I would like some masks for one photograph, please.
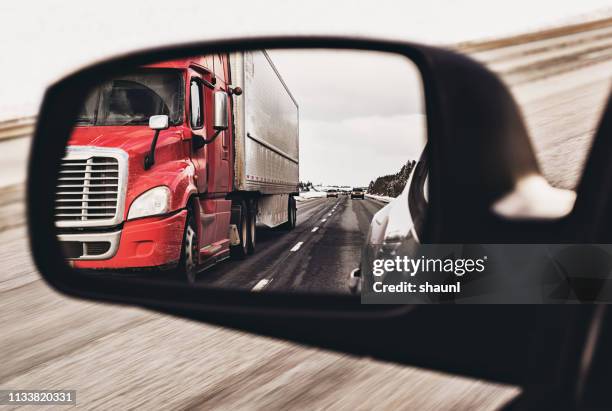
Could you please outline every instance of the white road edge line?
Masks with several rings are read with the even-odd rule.
[[[290,249],[291,252],[295,252],[299,250],[303,243],[304,242],[298,242],[294,247]]]
[[[271,282],[271,279],[262,279],[250,290],[254,292],[260,291]]]
[[[316,232],[319,228],[320,227],[315,227],[310,231],[312,232]]]

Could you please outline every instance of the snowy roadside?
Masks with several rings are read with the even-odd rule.
[[[295,200],[299,202],[307,201],[316,198],[324,198],[328,195],[323,191],[311,191],[309,192],[301,192],[298,196],[294,196]],[[375,195],[365,193],[365,197],[382,202],[387,203],[391,202],[394,198],[394,197]]]
[[[303,201],[307,201],[312,199],[315,198],[325,198],[327,195],[327,193],[323,191],[310,191],[306,192],[301,192],[298,196],[294,196],[295,200],[299,202]]]
[[[395,197],[384,196],[369,194],[367,194],[366,192],[365,197],[380,201],[386,203],[387,203],[391,202],[394,198]]]

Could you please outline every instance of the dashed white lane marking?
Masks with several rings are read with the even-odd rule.
[[[325,222],[326,222],[326,220],[328,219],[324,218],[320,221]]]
[[[329,214],[328,212],[328,216],[332,216],[332,215],[331,211]]]
[[[262,279],[253,287],[251,291],[256,291],[254,292],[260,291],[267,285],[272,281],[267,279]]]
[[[316,232],[319,228],[320,227],[315,227],[310,231],[312,232]]]
[[[294,247],[290,249],[291,252],[295,252],[299,250],[303,243],[304,242],[298,242]]]

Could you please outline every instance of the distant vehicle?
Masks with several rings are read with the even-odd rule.
[[[351,195],[351,199],[358,198],[364,199],[365,198],[365,194],[363,189],[359,187],[354,187],[351,192],[350,197]]]
[[[331,189],[327,191],[327,197],[336,197],[336,199],[339,195],[338,190],[334,189]]]

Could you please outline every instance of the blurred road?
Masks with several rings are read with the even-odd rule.
[[[525,117],[532,141],[544,175],[555,186],[573,189],[577,184],[605,102],[611,90],[612,82],[612,18],[599,22],[540,33],[532,33],[514,38],[460,45],[459,50],[482,62],[498,73],[511,89]]]
[[[6,187],[0,189],[0,294],[0,345],[3,355],[0,371],[1,389],[77,389],[77,404],[87,408],[121,409],[130,408],[155,409],[215,408],[234,409],[403,409],[491,410],[499,407],[519,392],[516,388],[334,353],[181,320],[136,309],[81,302],[55,294],[43,283],[31,263],[23,223],[23,168],[15,168],[15,163],[23,165],[26,155],[27,138],[0,143],[0,166]],[[555,33],[541,33],[507,40],[466,44],[458,47],[501,73],[514,92],[525,115],[544,174],[554,185],[571,188],[576,185],[603,103],[610,90],[612,22]],[[300,223],[295,232],[285,234],[279,246],[285,254],[299,242],[303,242],[298,250],[309,256],[326,259],[325,263],[350,266],[355,242],[359,242],[367,219],[380,205],[372,201],[353,201],[344,198],[313,200],[300,204]],[[263,270],[257,281],[271,277],[270,288],[282,283],[281,270],[315,270],[315,261],[296,261],[289,255],[284,266],[260,266]],[[314,223],[335,208],[328,220],[313,233]],[[331,247],[348,247],[336,262]],[[225,281],[219,272],[202,281]],[[272,240],[262,233],[259,252],[263,252],[265,242]]]

